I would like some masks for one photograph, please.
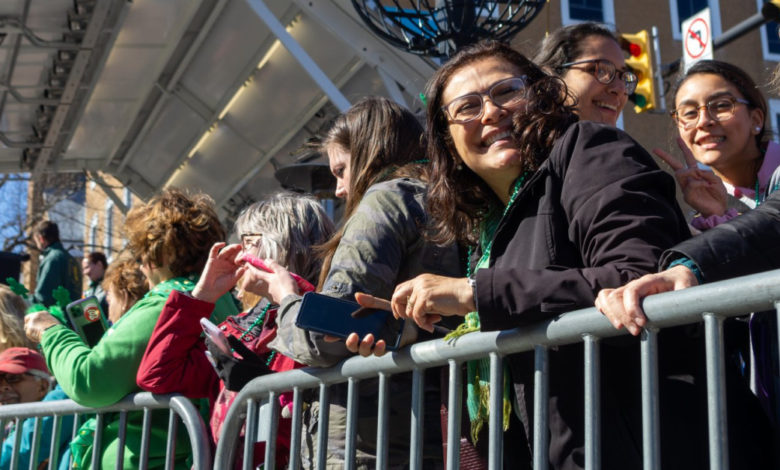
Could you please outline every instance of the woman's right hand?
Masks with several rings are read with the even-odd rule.
[[[726,189],[721,179],[711,171],[700,169],[691,151],[686,145],[682,139],[678,137],[677,142],[685,158],[686,165],[681,164],[678,159],[661,149],[653,149],[653,153],[667,163],[674,171],[675,177],[682,191],[685,202],[706,217],[713,215],[723,215],[727,209],[727,194]]]
[[[244,290],[270,299],[274,304],[280,304],[282,300],[289,295],[298,295],[299,291],[295,280],[290,274],[288,270],[279,264],[272,260],[266,258],[265,262],[266,266],[274,272],[270,273],[259,269],[247,263],[240,287]]]
[[[236,285],[237,280],[243,275],[246,268],[234,261],[243,248],[238,244],[226,246],[225,242],[218,242],[213,245],[209,253],[209,257],[198,282],[191,293],[192,298],[214,303],[223,295]]]

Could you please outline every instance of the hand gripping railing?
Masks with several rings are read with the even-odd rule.
[[[267,400],[272,410],[265,425],[269,431],[269,444],[265,446],[265,468],[274,468],[278,394],[292,389],[294,393],[290,458],[290,468],[298,468],[300,445],[302,390],[312,388],[320,389],[320,413],[317,466],[323,469],[327,440],[328,386],[349,381],[346,457],[346,468],[353,466],[355,423],[348,417],[355,415],[358,380],[379,376],[379,413],[377,438],[377,468],[386,468],[388,411],[387,381],[390,375],[413,370],[412,441],[410,445],[410,469],[420,468],[421,456],[423,369],[448,364],[450,372],[447,460],[447,469],[459,469],[459,446],[462,378],[459,365],[464,361],[488,356],[491,363],[491,409],[501,409],[502,356],[518,352],[535,350],[534,427],[533,433],[534,469],[548,469],[547,413],[548,407],[548,347],[585,341],[585,377],[586,469],[600,468],[599,339],[626,334],[624,330],[616,330],[594,307],[572,312],[532,326],[507,331],[471,333],[458,339],[456,348],[442,340],[424,342],[380,358],[351,358],[329,369],[302,369],[256,378],[241,390],[227,416],[216,453],[215,466],[216,470],[231,470],[235,456],[237,438],[246,418],[244,469],[251,468],[253,445],[257,430],[257,399]],[[657,332],[662,328],[704,321],[705,327],[710,463],[712,469],[727,469],[728,457],[722,322],[725,318],[758,311],[777,310],[780,317],[780,270],[764,273],[649,297],[642,304],[650,322],[641,335],[643,466],[645,470],[660,470],[659,419],[657,352]],[[491,413],[489,425],[489,468],[501,469],[502,434],[500,413]]]
[[[192,453],[194,469],[207,470],[211,468],[211,448],[205,425],[197,409],[189,399],[177,394],[159,395],[144,392],[130,395],[113,405],[99,408],[91,408],[80,405],[71,400],[48,401],[0,406],[0,429],[4,428],[9,419],[15,421],[16,437],[10,464],[11,469],[16,469],[18,457],[17,453],[20,443],[22,422],[28,418],[35,419],[35,425],[30,458],[30,470],[36,469],[40,444],[41,420],[45,417],[53,417],[48,470],[56,469],[59,458],[59,443],[63,416],[97,415],[97,423],[93,443],[93,449],[101,449],[103,416],[107,413],[119,413],[119,441],[115,469],[122,469],[126,426],[128,412],[143,411],[143,418],[139,469],[147,469],[152,410],[170,409],[165,465],[166,470],[174,468],[174,460],[177,423],[176,416],[181,419],[189,436]],[[92,452],[92,469],[100,469],[101,452]],[[75,437],[81,421],[75,418],[72,434]]]

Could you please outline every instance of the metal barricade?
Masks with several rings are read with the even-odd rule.
[[[190,442],[194,469],[207,470],[211,468],[211,446],[203,419],[194,405],[189,399],[177,394],[159,395],[144,392],[129,395],[122,400],[110,406],[98,408],[91,408],[79,405],[72,400],[48,401],[0,406],[0,430],[10,421],[15,421],[16,436],[9,468],[15,469],[17,464],[22,422],[26,419],[36,419],[30,457],[30,470],[36,469],[40,446],[44,444],[40,442],[41,422],[44,417],[53,417],[52,422],[51,443],[44,443],[49,446],[49,470],[56,469],[59,458],[59,437],[61,432],[71,432],[75,438],[81,420],[75,418],[72,430],[62,430],[62,416],[96,416],[97,423],[93,441],[93,449],[100,449],[103,431],[104,417],[107,413],[119,413],[119,442],[115,469],[123,469],[124,459],[123,451],[126,435],[127,413],[135,411],[143,411],[143,418],[140,457],[140,469],[147,469],[149,443],[152,423],[151,414],[153,410],[169,410],[169,424],[166,451],[165,466],[166,470],[174,468],[174,459],[177,423],[177,417],[181,420],[188,434]],[[92,469],[100,469],[101,452],[92,452]]]
[[[328,429],[329,385],[348,382],[346,455],[349,469],[349,455],[354,455],[355,427],[354,421],[358,384],[361,379],[379,377],[379,409],[377,439],[377,468],[387,468],[387,383],[391,375],[407,371],[414,371],[410,469],[421,468],[422,379],[424,368],[448,365],[450,373],[447,460],[447,469],[459,469],[459,443],[461,415],[461,364],[467,360],[489,357],[491,365],[491,409],[500,409],[501,398],[502,356],[525,351],[535,351],[533,462],[536,469],[548,469],[548,347],[584,342],[585,406],[586,434],[585,447],[586,469],[597,469],[600,465],[600,430],[599,339],[626,334],[624,330],[616,330],[594,307],[572,312],[530,327],[508,331],[472,333],[457,339],[457,347],[442,340],[419,343],[401,351],[378,358],[351,358],[330,369],[301,369],[257,378],[241,390],[226,418],[215,457],[215,469],[231,470],[237,451],[234,444],[245,421],[247,433],[243,455],[244,469],[250,469],[258,422],[258,400],[264,400],[271,408],[267,422],[261,424],[270,430],[265,452],[265,468],[275,468],[275,423],[278,413],[278,394],[290,390],[294,391],[290,459],[290,468],[296,468],[300,459],[302,390],[320,388],[320,430]],[[780,270],[759,274],[650,297],[644,301],[643,307],[650,321],[641,336],[643,466],[645,470],[660,469],[657,335],[659,329],[704,321],[705,328],[710,461],[711,469],[727,469],[728,457],[722,324],[725,318],[775,309],[780,321]],[[489,425],[489,468],[501,469],[502,437],[500,413],[491,413]],[[324,468],[328,433],[319,431],[317,468]]]

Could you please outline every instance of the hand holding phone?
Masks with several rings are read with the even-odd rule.
[[[99,302],[95,296],[91,296],[77,300],[68,304],[65,309],[67,318],[73,330],[78,333],[88,346],[93,347],[100,341],[107,328],[107,323]]]
[[[200,323],[204,333],[219,350],[228,356],[232,356],[232,351],[225,333],[221,329],[206,318],[201,318]]]
[[[246,253],[241,256],[240,260],[249,264],[256,268],[269,273],[275,272],[269,268],[261,259],[249,253]],[[294,273],[289,273],[294,280],[301,294],[315,290],[314,286],[302,277]]]
[[[368,334],[372,334],[376,341],[384,340],[390,350],[397,349],[400,345],[404,322],[403,320],[396,320],[390,311],[374,309],[371,313],[363,311],[359,319],[351,315],[362,307],[357,303],[313,292],[309,292],[304,295],[295,324],[300,328],[344,339],[354,332],[362,339]]]

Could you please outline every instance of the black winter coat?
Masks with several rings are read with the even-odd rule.
[[[661,260],[661,267],[664,268],[677,258],[686,257],[694,261],[699,268],[705,281],[712,282],[749,274],[780,268],[780,194],[780,190],[771,195],[764,203],[757,208],[724,224],[720,225],[674,247],[664,253]]]
[[[690,236],[687,225],[675,200],[675,182],[638,143],[621,130],[590,122],[577,122],[557,141],[549,157],[528,181],[497,229],[491,253],[490,268],[476,271],[476,301],[483,331],[514,328],[580,308],[592,307],[599,289],[620,286],[644,274],[655,271],[660,253]],[[622,337],[612,341],[629,345],[617,345],[613,351],[607,341],[602,341],[602,416],[603,468],[641,468],[641,410],[639,398],[639,366],[636,339]],[[555,348],[550,352],[550,464],[553,469],[584,469],[584,424],[583,353],[580,344]],[[515,388],[516,409],[530,442],[533,428],[533,353],[520,353],[507,358]]]

